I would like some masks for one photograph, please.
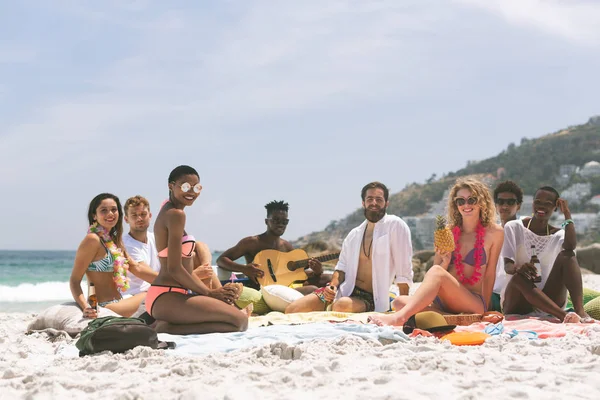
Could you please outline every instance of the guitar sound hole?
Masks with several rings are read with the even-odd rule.
[[[295,263],[294,261],[290,261],[287,263],[287,267],[289,271],[294,271],[296,270]]]

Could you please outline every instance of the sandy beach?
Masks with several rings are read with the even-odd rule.
[[[72,353],[74,340],[64,336],[50,337],[45,333],[24,334],[35,314],[17,313],[1,313],[0,318],[0,399],[108,398],[113,399],[299,399],[320,397],[354,399],[426,399],[431,398],[476,399],[482,398],[555,399],[573,398],[599,399],[600,393],[600,325],[596,325],[583,334],[569,334],[561,338],[530,340],[523,336],[511,338],[500,336],[491,337],[481,346],[458,347],[434,338],[418,338],[392,343],[350,335],[329,339],[316,339],[294,344],[279,341],[225,353],[217,352],[205,355],[182,355],[140,347],[121,355],[103,354],[81,358]],[[584,287],[600,290],[600,275],[584,275]]]

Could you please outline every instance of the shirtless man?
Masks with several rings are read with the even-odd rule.
[[[553,187],[543,186],[536,191],[533,204],[534,213],[532,217],[508,222],[504,227],[505,239],[502,254],[505,264],[505,270],[510,279],[502,296],[503,311],[507,314],[525,314],[537,309],[552,315],[564,322],[594,322],[584,310],[581,271],[574,252],[576,245],[576,233],[567,201],[560,198],[559,193]],[[549,220],[554,211],[560,209],[565,218],[562,229],[550,225]],[[533,245],[541,265],[541,281],[535,284],[533,280],[537,275],[536,268],[530,261]],[[575,312],[568,313],[564,308],[567,301],[567,292],[570,294]]]
[[[217,260],[217,265],[223,269],[235,272],[241,272],[247,276],[250,280],[249,287],[256,289],[261,289],[257,279],[263,276],[264,272],[253,261],[258,252],[269,249],[284,252],[288,252],[294,249],[291,243],[281,238],[284,233],[289,222],[288,215],[289,204],[283,201],[273,201],[265,205],[267,212],[267,216],[265,222],[267,229],[264,233],[257,235],[247,237],[240,240],[238,244],[222,253]],[[308,263],[309,269],[306,270],[308,278],[304,286],[295,289],[304,294],[311,293],[320,286],[323,270],[320,261],[311,258]],[[240,264],[233,261],[243,256],[248,264]],[[323,279],[327,279],[326,275]]]
[[[394,277],[402,295],[408,295],[409,284],[413,282],[411,235],[407,224],[399,217],[387,214],[389,190],[385,185],[379,182],[372,182],[363,187],[361,192],[362,204],[366,220],[359,226],[353,229],[344,240],[340,256],[331,281],[327,286],[290,304],[286,309],[286,313],[318,311],[326,310],[328,305],[333,302],[331,311],[352,312],[388,311],[390,307],[389,290]]]

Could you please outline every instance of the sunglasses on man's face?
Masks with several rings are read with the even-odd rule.
[[[470,197],[467,199],[466,199],[462,197],[458,197],[454,199],[456,206],[463,206],[466,204],[470,205],[472,206],[477,204],[478,200],[476,197]]]
[[[270,218],[268,218],[268,219],[275,225],[288,225],[289,221],[289,219]]]
[[[515,199],[503,199],[499,198],[495,201],[497,205],[502,206],[504,205],[513,206],[517,204],[517,200]]]

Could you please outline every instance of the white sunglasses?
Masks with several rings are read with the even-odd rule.
[[[186,182],[183,182],[180,187],[183,192],[189,192],[192,187],[190,183]],[[193,191],[197,194],[199,194],[203,188],[202,185],[199,183],[193,186]]]

